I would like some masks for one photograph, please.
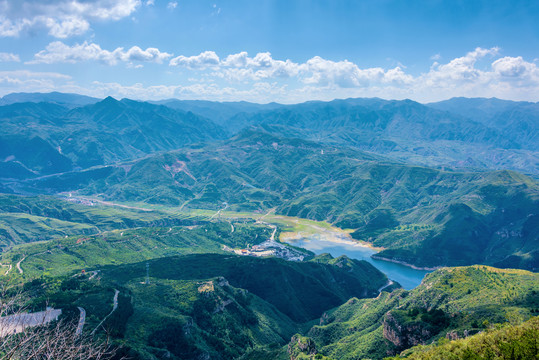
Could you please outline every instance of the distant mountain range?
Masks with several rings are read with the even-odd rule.
[[[2,130],[0,134],[0,158],[4,160],[4,170],[2,177],[18,178],[48,174],[112,163],[123,160],[137,158],[160,151],[172,150],[191,143],[225,138],[226,133],[222,128],[209,120],[188,112],[177,111],[167,107],[126,100],[118,101],[110,97],[96,103],[71,109],[54,103],[39,102],[35,103],[29,102],[0,106],[0,120],[2,124]],[[40,160],[43,154],[48,154],[49,161]]]
[[[454,99],[426,106],[412,101],[388,101],[380,99],[353,99],[305,103],[297,105],[164,101],[168,106],[108,97],[93,104],[75,107],[73,102],[90,101],[87,97],[57,94],[20,94],[10,98],[29,99],[55,99],[55,102],[24,102],[0,106],[1,131],[0,136],[0,190],[7,193],[42,194],[73,193],[100,197],[113,201],[135,201],[192,208],[219,209],[223,203],[238,211],[267,211],[275,207],[280,214],[325,221],[354,230],[353,237],[387,248],[377,256],[420,266],[459,265],[482,263],[506,267],[539,268],[539,184],[533,179],[515,172],[489,170],[507,164],[537,175],[537,104],[510,102],[493,99]],[[483,114],[477,122],[468,118],[475,111]],[[503,114],[512,114],[508,123],[502,122]],[[57,103],[71,103],[69,108]],[[417,164],[437,165],[429,168]]]
[[[64,106],[70,108],[94,104],[100,101],[101,99],[91,97],[77,94],[53,92],[48,93],[12,93],[0,98],[0,106],[9,105],[16,103],[31,102],[35,103],[46,102]]]
[[[99,142],[92,144],[89,140],[88,125],[92,122],[85,120],[84,116],[92,117],[92,112],[99,111],[102,119],[110,119],[122,115],[110,100],[106,101],[74,94],[48,93],[20,93],[7,95],[0,100],[0,104],[19,104],[16,108],[0,109],[0,118],[7,127],[0,136],[21,132],[8,128],[13,117],[23,118],[34,131],[27,131],[26,136],[40,136],[54,148],[60,147],[72,162],[74,167],[85,167],[139,157],[154,151],[171,150],[179,145],[228,137],[249,126],[260,127],[266,131],[286,137],[297,137],[340,146],[350,146],[410,163],[452,169],[509,169],[539,177],[539,104],[495,99],[478,99],[456,98],[445,101],[423,105],[409,100],[389,101],[376,98],[336,100],[329,102],[313,101],[295,105],[259,104],[244,102],[219,102],[170,99],[143,104],[125,99],[118,102],[129,107],[122,120],[113,121],[119,126],[136,126],[151,111],[155,116],[154,122],[148,121],[148,126],[155,126],[161,116],[170,116],[172,110],[193,118],[176,126],[153,129],[142,138],[134,129],[130,135],[120,138],[110,136],[106,130],[93,136]],[[62,126],[66,125],[79,136],[86,138],[82,143],[73,145],[63,141],[70,138],[69,133],[53,136],[43,135],[59,131],[36,122],[35,118],[46,118]],[[184,140],[170,140],[170,132],[183,133],[181,126],[200,122],[201,135],[188,128]],[[25,171],[12,163],[7,171],[20,178]],[[80,154],[72,146],[83,149],[100,144],[92,156],[87,151]],[[43,102],[61,106],[67,109],[75,109],[72,113],[41,104]],[[88,105],[96,105],[102,109],[75,110]],[[133,147],[123,142],[136,143]],[[31,167],[26,170],[41,172]],[[151,108],[151,104],[163,106]],[[219,135],[215,136],[215,124]],[[16,123],[18,128],[25,123]]]

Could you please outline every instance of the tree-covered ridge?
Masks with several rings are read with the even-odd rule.
[[[531,178],[511,171],[469,172],[453,172],[397,163],[372,154],[350,149],[333,147],[299,139],[282,138],[263,132],[248,130],[222,144],[186,149],[148,157],[141,160],[12,184],[15,189],[27,191],[69,192],[85,195],[99,195],[107,201],[136,201],[190,208],[222,208],[224,202],[231,210],[263,212],[273,208],[280,214],[330,222],[340,227],[354,229],[353,237],[387,248],[378,256],[421,266],[462,265],[482,263],[503,267],[537,269],[538,213],[539,185]]]
[[[271,229],[266,226],[254,224],[235,224],[233,233],[229,223],[207,223],[202,226],[188,227],[161,227],[126,229],[110,231],[96,235],[82,235],[17,246],[2,255],[2,262],[5,266],[12,265],[25,258],[22,264],[24,278],[33,278],[41,276],[63,276],[84,269],[89,269],[107,265],[131,263],[168,256],[198,253],[227,253],[222,247],[243,248],[261,243],[271,236]]]
[[[69,94],[13,94],[7,97],[0,109],[3,130],[0,137],[5,146],[0,146],[0,156],[9,160],[0,164],[6,178],[24,178],[106,163],[138,157],[159,151],[174,149],[186,144],[201,141],[211,141],[235,134],[246,127],[255,126],[284,137],[298,137],[334,145],[354,147],[416,164],[457,169],[508,169],[537,175],[538,106],[533,103],[503,101],[496,99],[453,99],[443,102],[424,105],[409,100],[393,101],[378,99],[350,99],[325,102],[314,101],[295,105],[236,103],[166,100],[149,103],[124,99],[119,101],[109,98],[102,100]],[[48,157],[56,160],[47,166],[40,161],[39,153],[48,153]],[[29,146],[40,151],[28,153],[25,149]]]
[[[500,359],[535,359],[539,357],[539,349],[537,345],[537,340],[539,337],[539,317],[535,316],[522,324],[518,325],[505,325],[497,327],[488,328],[480,333],[467,338],[450,341],[444,340],[440,340],[436,344],[423,346],[418,346],[406,351],[391,359],[434,360],[461,360],[468,359],[473,360]]]
[[[375,299],[352,299],[343,305],[325,314],[321,317],[320,325],[315,325],[305,334],[314,341],[318,353],[335,359],[380,358],[397,353],[418,344],[428,344],[439,339],[466,337],[490,327],[490,324],[501,323],[518,324],[533,317],[539,308],[539,278],[537,274],[519,270],[504,270],[482,266],[444,268],[427,275],[420,286],[410,291],[400,289],[390,293],[384,292]]]
[[[62,309],[66,320],[77,318],[79,306],[86,309],[88,331],[96,327],[110,311],[110,301],[117,289],[120,293],[117,310],[104,323],[104,328],[116,343],[122,343],[124,347],[121,353],[137,360],[169,353],[172,359],[193,359],[204,355],[213,358],[237,358],[248,351],[271,344],[283,347],[294,333],[300,331],[303,323],[317,318],[323,312],[340,304],[349,298],[375,296],[378,288],[387,283],[387,277],[367,262],[340,257],[336,259],[326,256],[303,262],[290,262],[275,258],[260,258],[232,255],[222,250],[223,245],[234,247],[246,247],[268,239],[271,229],[265,225],[235,223],[233,233],[229,223],[210,223],[199,227],[147,228],[108,232],[104,234],[55,240],[16,247],[3,256],[13,267],[8,277],[24,281],[24,288],[30,297],[30,309],[40,310],[46,306]],[[21,274],[16,271],[19,267],[25,271]]]
[[[0,157],[4,159],[1,178],[27,178],[112,163],[123,160],[137,158],[160,151],[172,150],[193,143],[224,138],[225,134],[223,129],[211,121],[191,113],[177,111],[167,107],[128,100],[118,101],[109,97],[99,102],[71,109],[54,103],[16,103],[0,107],[0,120],[2,124],[0,135]]]

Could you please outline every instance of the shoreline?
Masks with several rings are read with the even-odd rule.
[[[370,256],[372,259],[390,262],[399,264],[405,266],[409,267],[415,270],[426,271],[434,271],[444,267],[445,266],[429,267],[421,267],[410,264],[403,261],[382,257],[375,254],[374,254]]]
[[[334,231],[335,234],[339,234],[340,236],[325,236],[323,240],[329,242],[337,244],[346,244],[354,246],[361,247],[369,249],[373,251],[379,252],[386,249],[382,247],[377,247],[367,242],[359,240],[353,239],[347,232],[339,231]],[[306,241],[311,241],[308,236],[304,236],[299,233],[301,232],[285,232],[280,235],[279,241],[283,241],[288,243],[292,243],[296,240],[308,239]],[[326,235],[331,231],[326,231]],[[318,233],[319,235],[324,233]]]

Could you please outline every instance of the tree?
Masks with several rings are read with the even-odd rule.
[[[73,360],[77,359],[100,360],[108,360],[114,357],[116,350],[111,344],[109,338],[96,338],[85,335],[78,335],[76,331],[78,325],[64,321],[51,321],[44,317],[40,324],[34,317],[32,324],[28,327],[28,315],[25,311],[26,298],[23,292],[17,287],[5,282],[0,282],[0,358],[4,360],[20,360],[24,359],[31,360]]]

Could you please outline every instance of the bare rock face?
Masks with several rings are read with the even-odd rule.
[[[434,335],[423,322],[412,322],[402,323],[397,316],[394,316],[391,311],[385,314],[383,325],[383,334],[384,338],[391,342],[395,347],[396,352],[421,344],[425,344],[425,341],[432,337]]]
[[[297,334],[291,338],[291,340],[288,345],[288,353],[290,356],[290,360],[294,360],[298,358],[300,354],[309,355],[314,355],[317,353],[316,346],[314,342],[311,338],[302,336]]]

